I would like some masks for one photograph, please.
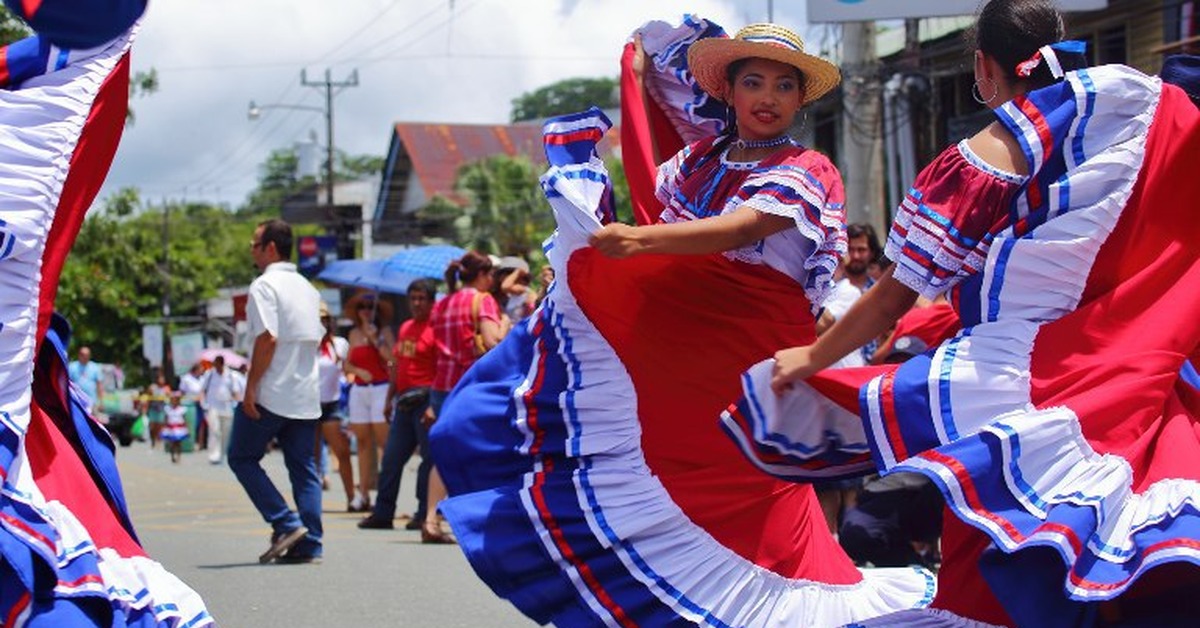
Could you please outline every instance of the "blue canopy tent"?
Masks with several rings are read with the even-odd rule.
[[[373,290],[380,292],[404,294],[409,284],[418,279],[427,277],[442,278],[449,263],[465,254],[465,249],[447,245],[430,245],[403,250],[384,260],[343,260],[332,262],[318,275],[318,279],[330,283]]]

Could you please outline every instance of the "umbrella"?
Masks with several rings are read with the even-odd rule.
[[[362,260],[355,259],[330,262],[316,278],[323,281],[340,285],[364,288],[381,292],[403,294],[410,283],[422,276],[401,271],[387,260]]]
[[[425,277],[442,278],[449,263],[461,257],[466,253],[465,249],[449,245],[427,245],[403,250],[391,256],[388,261],[395,270],[421,278]]]
[[[230,349],[224,348],[208,348],[200,352],[198,361],[212,363],[216,357],[220,356],[224,357],[225,363],[229,368],[239,368],[244,365],[248,364],[248,360],[244,357]]]

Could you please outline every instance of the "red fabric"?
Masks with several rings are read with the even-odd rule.
[[[386,365],[377,348],[372,345],[361,345],[350,348],[346,361],[352,366],[366,370],[371,374],[368,382],[355,381],[356,384],[372,384],[387,382],[390,378],[390,374]]]
[[[658,154],[663,157],[673,155],[684,147],[683,141],[659,106],[643,90],[632,68],[634,52],[633,43],[625,45],[621,60],[621,124],[620,128],[622,161],[629,188],[634,217],[638,224],[652,224],[656,222],[663,208],[654,193],[658,163],[654,155],[654,146],[658,146]]]
[[[85,528],[97,547],[112,549],[123,557],[146,556],[145,552],[127,533],[115,515],[112,506],[92,481],[90,472],[81,461],[73,445],[60,431],[53,421],[41,408],[34,404],[31,408],[31,419],[25,442],[26,455],[35,481],[47,501],[59,501],[71,511]]]
[[[429,319],[422,321],[409,319],[401,325],[393,352],[396,362],[396,391],[402,391],[415,387],[428,387],[432,385],[435,374],[436,350],[433,329]]]
[[[773,479],[751,466],[713,420],[740,391],[740,374],[751,365],[772,355],[780,347],[812,343],[815,337],[814,322],[801,286],[774,269],[732,262],[721,256],[677,256],[649,255],[623,260],[607,259],[588,247],[572,255],[568,271],[571,290],[584,313],[615,351],[631,377],[637,396],[644,454],[649,465],[684,513],[721,543],[747,559],[784,576],[845,584],[858,582],[862,577],[829,533],[811,487]]]
[[[129,57],[127,53],[105,80],[94,102],[75,150],[71,157],[70,168],[46,243],[41,270],[37,340],[39,345],[46,332],[54,306],[61,269],[79,231],[87,211],[103,183],[117,148],[125,124],[129,87]]]
[[[973,273],[980,271],[991,240],[984,241],[985,234],[998,232],[1010,219],[1007,209],[1020,186],[979,169],[964,158],[958,147],[949,147],[920,173],[899,209],[889,237],[889,251],[895,262],[935,289],[918,291],[927,296],[940,292],[955,275],[963,271],[964,262]],[[932,214],[938,218],[931,219],[925,214]],[[930,242],[940,243],[935,249]]]
[[[941,550],[944,559],[938,573],[938,590],[931,607],[951,611],[959,616],[1002,626],[1012,626],[1012,621],[979,573],[979,561],[984,551],[992,542],[984,533],[960,520],[947,506],[943,513],[943,526],[941,540]]]
[[[1134,193],[1114,231],[1102,247],[1087,282],[1080,306],[1072,313],[1043,327],[1036,338],[1032,358],[1032,400],[1038,408],[1067,405],[1080,417],[1083,434],[1098,452],[1119,454],[1133,466],[1135,491],[1166,477],[1200,479],[1200,404],[1191,388],[1180,381],[1180,368],[1200,343],[1200,221],[1195,220],[1195,201],[1200,195],[1200,113],[1179,90],[1165,90],[1149,138],[1144,166]]]
[[[923,341],[927,347],[932,348],[953,337],[962,327],[960,318],[948,302],[940,302],[924,307],[915,307],[900,318],[897,322],[894,330],[884,345],[877,351],[876,355],[886,357],[891,351],[896,339],[908,336],[913,336]]]
[[[474,340],[476,321],[472,314],[473,299],[477,291],[469,287],[460,290],[438,302],[435,306],[431,318],[436,350],[435,374],[432,389],[442,391],[450,391],[477,359]],[[499,324],[500,317],[497,303],[490,294],[485,294],[480,303],[478,317],[480,321],[489,320]]]

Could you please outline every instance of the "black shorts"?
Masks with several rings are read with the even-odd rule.
[[[321,414],[319,418],[320,422],[335,421],[341,421],[343,417],[342,416],[339,409],[339,402],[333,401],[334,402],[321,403]]]

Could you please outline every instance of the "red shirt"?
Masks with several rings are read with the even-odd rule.
[[[464,288],[438,302],[435,306],[431,318],[436,348],[436,359],[435,374],[432,389],[449,392],[476,360],[474,341],[476,322],[471,313],[474,296],[478,292],[472,288]],[[481,300],[478,315],[479,321],[488,320],[499,324],[499,308],[493,296],[485,293]]]
[[[396,360],[396,391],[401,392],[410,388],[432,386],[435,373],[436,351],[433,328],[430,319],[419,321],[411,318],[400,325],[398,337],[393,349],[393,354]]]

